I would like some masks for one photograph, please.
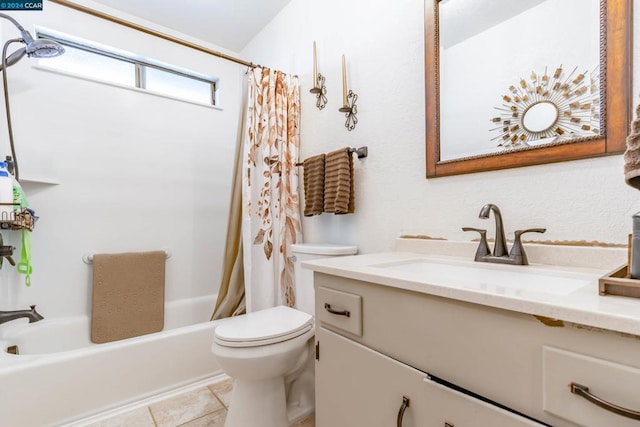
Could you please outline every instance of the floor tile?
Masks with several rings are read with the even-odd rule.
[[[149,407],[158,427],[175,427],[195,419],[224,408],[223,406],[208,388],[205,387],[153,404]]]
[[[219,398],[226,408],[228,408],[231,401],[231,396],[233,388],[233,379],[228,379],[224,381],[209,385],[209,389]]]
[[[204,416],[184,424],[179,427],[224,427],[224,423],[226,418],[227,410],[223,409]]]
[[[91,424],[85,427],[120,427],[124,426],[131,427],[155,427],[155,424],[148,407],[144,407],[119,415],[115,416],[103,421]]]
[[[292,427],[315,427],[315,419],[314,415],[312,415],[298,422],[291,426]]]

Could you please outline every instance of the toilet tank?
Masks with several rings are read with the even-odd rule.
[[[315,316],[314,309],[314,300],[313,271],[300,267],[303,261],[341,256],[352,255],[357,254],[357,247],[348,245],[315,243],[302,243],[291,245],[291,252],[294,258],[294,267],[296,294],[296,303],[295,308]]]

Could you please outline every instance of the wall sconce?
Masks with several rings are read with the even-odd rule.
[[[357,107],[356,103],[358,96],[351,90],[347,90],[346,63],[345,56],[343,53],[342,60],[342,69],[343,91],[343,106],[338,111],[345,113],[346,121],[345,126],[349,131],[353,130],[358,122],[356,115],[357,113]]]
[[[311,93],[316,94],[316,107],[321,110],[326,106],[327,102],[325,81],[325,77],[320,74],[317,70],[317,62],[316,43],[314,40],[313,47],[313,87],[308,91]]]

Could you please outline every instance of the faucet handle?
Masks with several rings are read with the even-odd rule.
[[[480,242],[475,255],[475,261],[478,261],[485,256],[490,255],[490,250],[487,241],[486,235],[487,229],[480,229],[469,227],[463,227],[462,230],[466,232],[467,231],[474,231],[480,233]]]
[[[546,232],[546,228],[531,228],[533,229],[517,230],[514,232],[515,236],[514,243],[511,249],[509,257],[513,259],[519,258],[517,264],[522,265],[528,265],[528,260],[522,244],[521,237],[523,234],[531,232],[543,233]]]

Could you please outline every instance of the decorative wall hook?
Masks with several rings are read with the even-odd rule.
[[[316,107],[321,110],[326,106],[327,102],[325,81],[325,77],[318,73],[317,68],[317,62],[316,43],[314,40],[313,47],[313,87],[308,91],[311,93],[316,94]]]
[[[346,120],[345,125],[348,131],[352,131],[355,127],[358,122],[356,115],[357,113],[357,107],[356,103],[358,96],[350,89],[347,94],[347,88],[346,65],[345,54],[342,57],[342,67],[343,89],[343,106],[339,108],[339,111],[345,113]]]

